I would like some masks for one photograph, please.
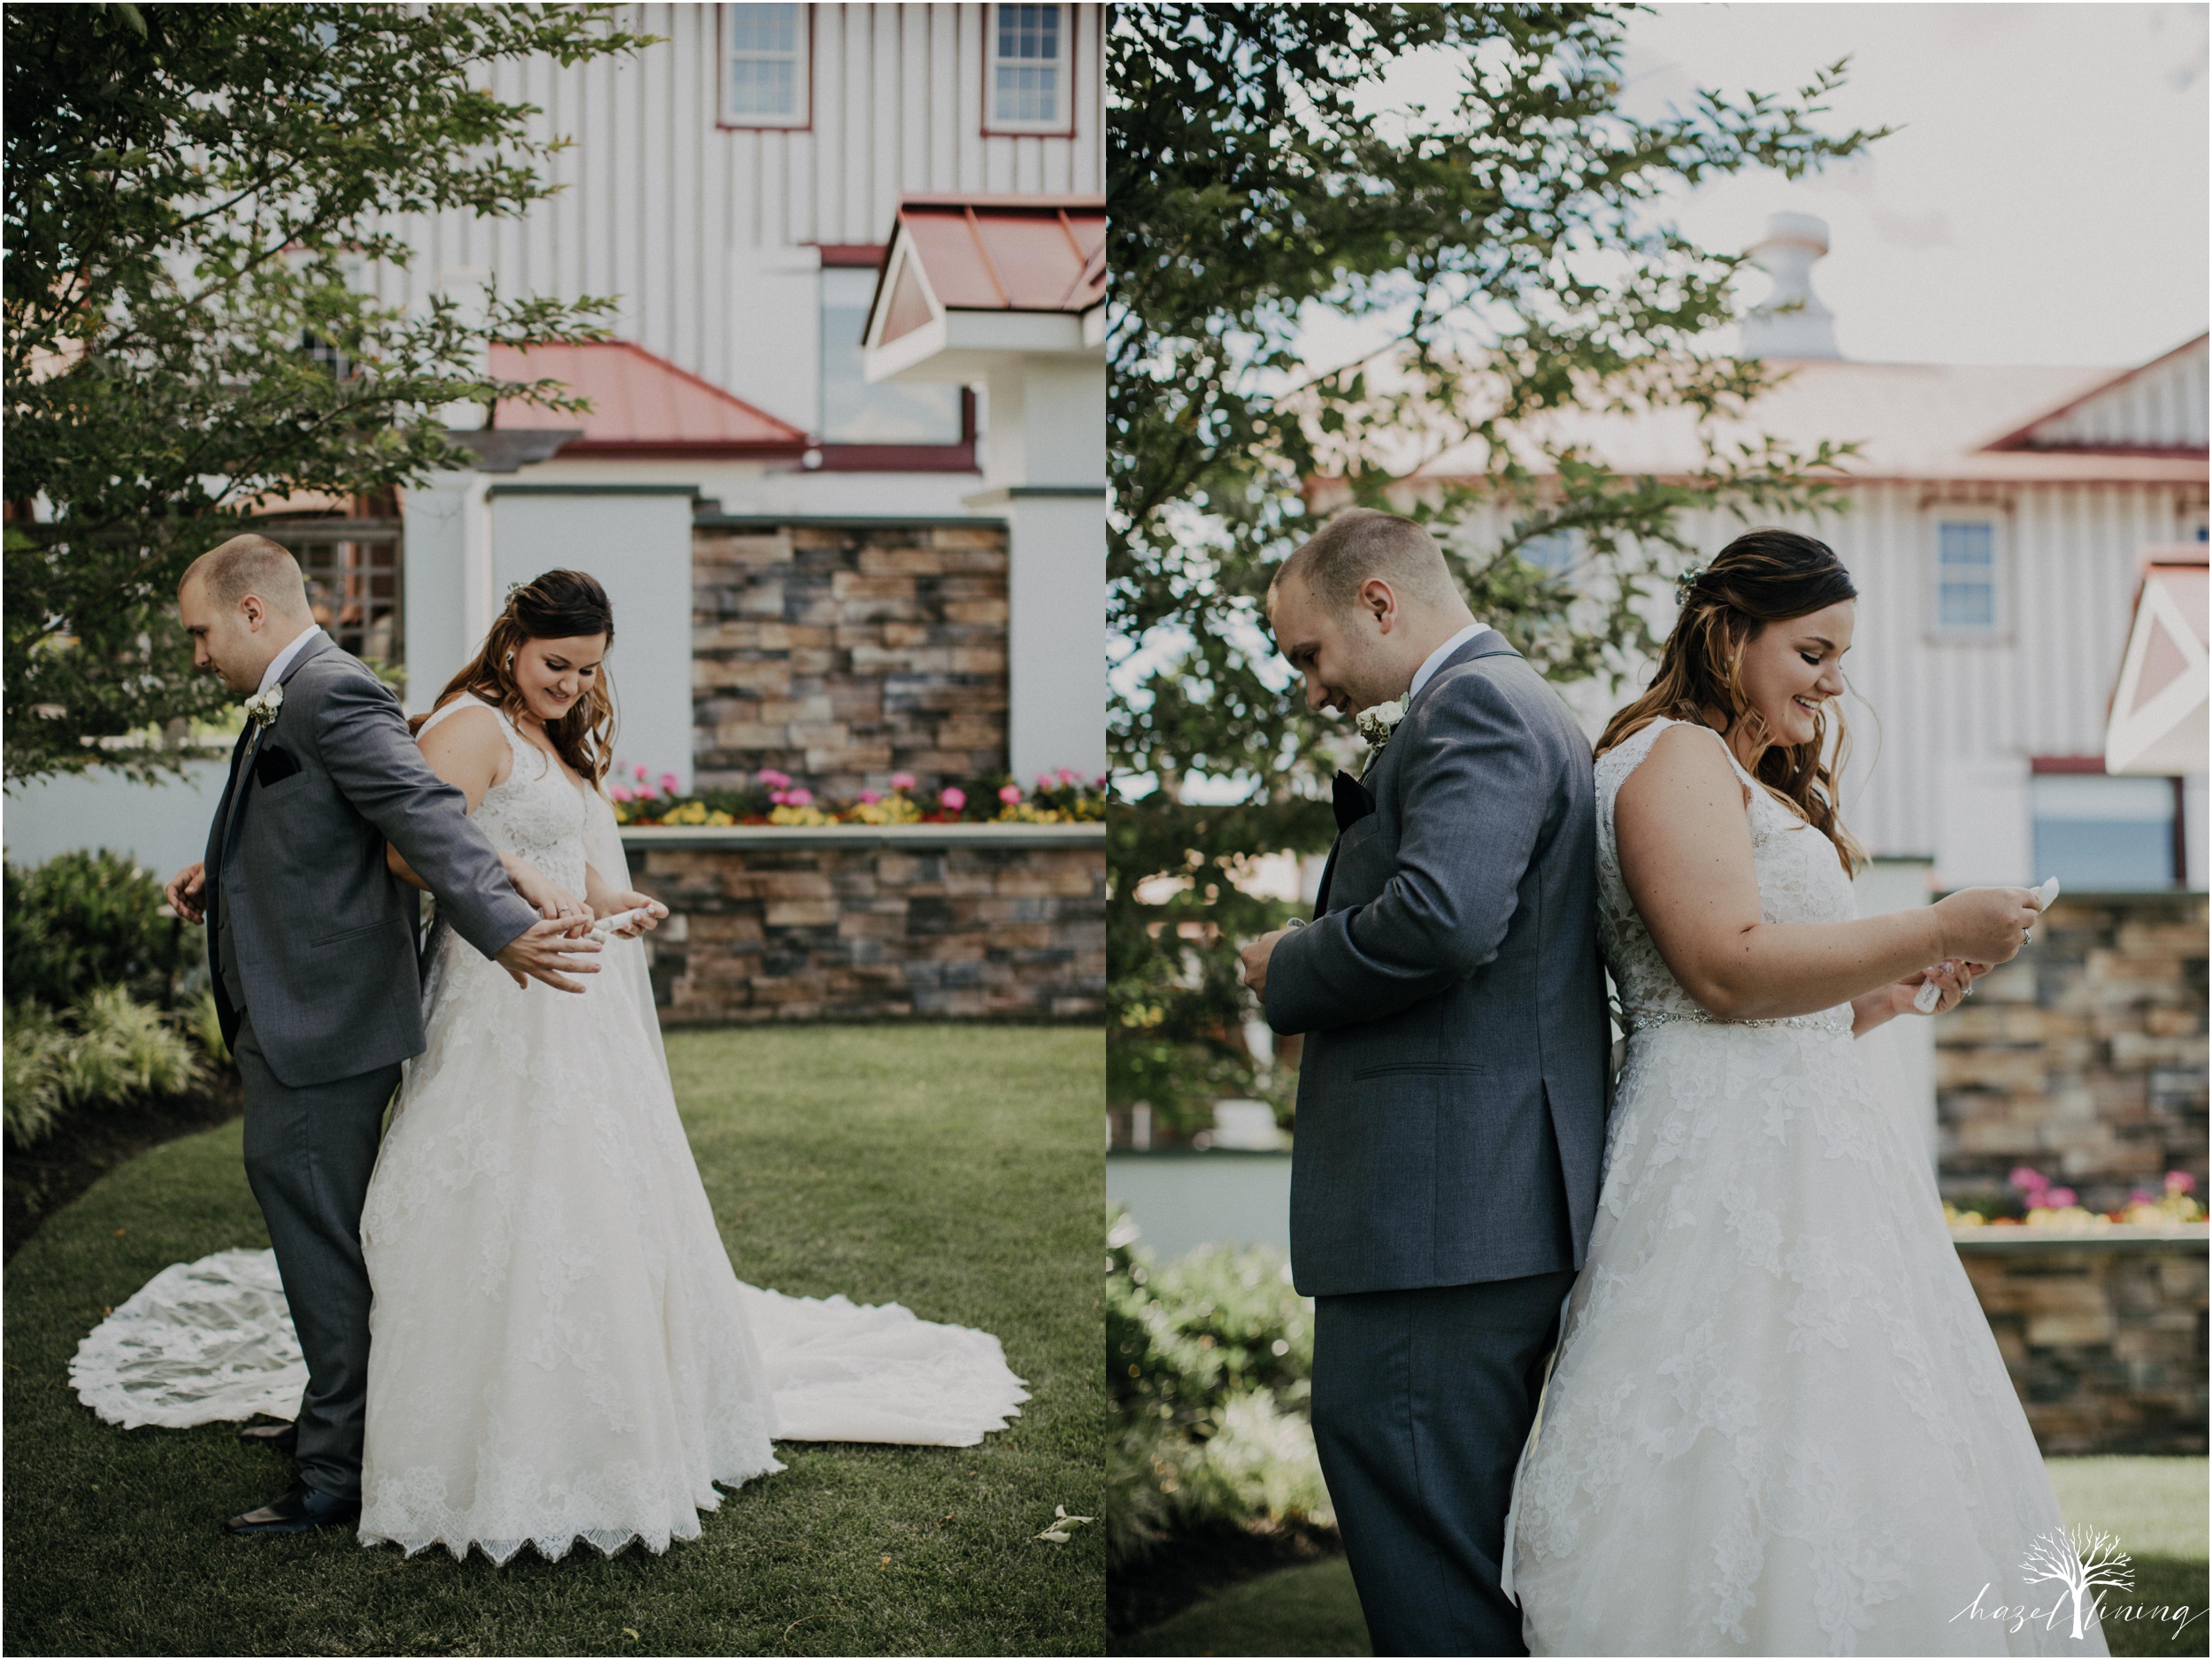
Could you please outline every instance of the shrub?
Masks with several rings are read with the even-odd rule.
[[[0,1080],[0,1115],[9,1141],[17,1147],[27,1147],[47,1134],[60,1108],[56,1061],[69,1040],[51,1011],[35,1003],[23,1003],[9,1010],[0,1046],[4,1051],[4,1079]]]
[[[1220,1521],[1256,1529],[1297,1523],[1334,1526],[1307,1417],[1310,1391],[1312,1318],[1310,1305],[1292,1288],[1287,1260],[1272,1249],[1203,1248],[1164,1266],[1135,1245],[1136,1231],[1125,1214],[1116,1213],[1110,1226],[1106,1337],[1117,1429],[1109,1460],[1108,1544],[1117,1562],[1143,1555],[1177,1526]]]
[[[105,849],[65,853],[33,868],[6,864],[0,911],[4,913],[4,970],[6,994],[11,1003],[34,1002],[57,1011],[69,1008],[97,987],[122,987],[148,1003],[166,1002],[176,975],[196,959],[201,946],[197,930],[187,933],[166,911],[163,882],[152,873]]]
[[[219,1066],[230,1065],[232,1057],[222,1033],[219,1015],[212,988],[204,988],[186,1003],[179,1016],[180,1023],[211,1062]]]
[[[28,1146],[50,1132],[61,1112],[114,1106],[145,1098],[182,1093],[200,1080],[203,1066],[192,1043],[159,1011],[135,1001],[121,986],[93,989],[62,1019],[37,1004],[19,1004],[10,1013],[5,1037],[5,1125],[8,1136],[19,1147]]]

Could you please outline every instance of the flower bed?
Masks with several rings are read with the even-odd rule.
[[[2101,1214],[2081,1206],[2074,1189],[2055,1184],[2032,1167],[2020,1166],[2012,1171],[2008,1183],[2020,1198],[2017,1215],[1989,1204],[1962,1209],[1947,1202],[1944,1212],[1954,1229],[2024,1228],[2069,1233],[2101,1233],[2118,1228],[2150,1231],[2152,1234],[2205,1223],[2207,1212],[2193,1196],[2195,1180],[2188,1172],[2168,1171],[2159,1194],[2140,1186],[2132,1190],[2126,1204]]]
[[[629,826],[730,826],[751,824],[815,828],[842,825],[1062,824],[1102,821],[1105,803],[1104,778],[1087,780],[1070,770],[1039,775],[1030,791],[1006,777],[976,780],[972,788],[948,785],[927,802],[916,798],[913,774],[892,773],[886,791],[865,790],[841,806],[828,806],[787,774],[774,769],[761,769],[749,788],[682,794],[672,772],[652,780],[647,767],[618,762],[608,786],[619,824]]]

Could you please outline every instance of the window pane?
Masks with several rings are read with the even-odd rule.
[[[1990,567],[1993,563],[1993,526],[1985,521],[1943,522],[1939,526],[1939,558],[1947,569],[1962,566]]]
[[[1940,622],[1945,628],[1993,629],[1996,621],[1993,588],[1987,583],[1961,583],[1946,581],[1940,588]]]
[[[828,442],[887,444],[954,444],[962,439],[960,388],[953,384],[867,384],[864,379],[862,338],[876,278],[872,269],[833,267],[822,271],[821,357],[822,437]]]
[[[2077,891],[2162,890],[2173,885],[2173,788],[2170,780],[2160,778],[2116,778],[2093,775],[2042,775],[2033,779],[2035,876],[2056,875],[2064,886]]]
[[[795,65],[787,61],[755,61],[733,60],[730,66],[732,114],[790,114],[795,111]]]
[[[726,113],[730,116],[795,116],[798,111],[804,51],[800,8],[795,4],[739,4],[727,5],[727,48],[725,65]]]
[[[1059,71],[1064,46],[1061,10],[1058,5],[1009,4],[998,6],[993,88],[993,118],[1008,122],[1045,124],[1059,121]]]
[[[1951,630],[1992,632],[1998,626],[1994,549],[1994,526],[1986,520],[1955,520],[1938,523],[1938,617],[1939,627]]]
[[[730,6],[731,48],[733,52],[792,53],[797,50],[798,7],[795,4],[741,4]]]

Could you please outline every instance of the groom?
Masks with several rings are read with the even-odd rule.
[[[470,818],[465,796],[426,765],[389,688],[316,626],[297,564],[277,542],[247,534],[221,543],[189,567],[178,590],[180,618],[195,642],[195,666],[252,697],[203,862],[182,870],[167,888],[171,906],[191,922],[207,921],[216,1008],[244,1084],[246,1173],[265,1218],[310,1377],[296,1425],[261,1438],[289,1449],[298,1464],[296,1485],[275,1502],[224,1524],[232,1534],[281,1533],[353,1523],[359,1510],[370,1292],[357,1229],[386,1107],[401,1078],[401,1063],[424,1049],[416,948],[417,891],[388,872],[387,839],[430,886],[458,934],[516,975],[580,992],[565,972],[596,972],[596,965],[568,953],[598,950],[595,942],[563,938],[569,923],[545,921],[511,888],[498,855]]]
[[[1413,520],[1360,509],[1337,516],[1282,565],[1267,601],[1279,649],[1304,678],[1310,707],[1358,712],[1378,749],[1359,778],[1335,779],[1338,829],[1310,926],[1270,934],[1244,949],[1245,972],[1276,1033],[1306,1035],[1298,1094],[1290,1228],[1296,1288],[1317,1300],[1311,1415],[1323,1470],[1378,1655],[1524,1655],[1519,1613],[1499,1587],[1506,1511],[1564,1298],[1584,1258],[1598,1195],[1606,1111],[1607,1011],[1594,921],[1596,861],[1592,752],[1564,704],[1502,636],[1474,621],[1434,541]]]

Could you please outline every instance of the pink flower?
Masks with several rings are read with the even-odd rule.
[[[648,769],[643,764],[635,766],[634,770],[635,778],[641,781],[647,780],[649,775]]]
[[[895,791],[908,791],[915,788],[917,780],[913,773],[903,772],[893,773],[890,780],[890,788]]]
[[[2048,1187],[2048,1180],[2032,1168],[2022,1166],[2014,1168],[2010,1172],[2008,1180],[2011,1185],[2025,1193],[2035,1194]]]
[[[941,807],[949,811],[957,812],[964,809],[967,800],[964,792],[956,787],[948,787],[941,790],[939,798]]]
[[[1093,788],[1102,790],[1106,787],[1108,780],[1106,774],[1099,774],[1092,780]]]
[[[2193,1192],[2196,1185],[2193,1176],[2184,1171],[2170,1171],[2164,1177],[2164,1186],[2169,1192],[2186,1195]]]
[[[1018,786],[1009,782],[997,792],[998,799],[1002,803],[1010,805],[1018,803],[1022,799],[1022,792]]]
[[[1056,771],[1055,776],[1058,783],[1064,786],[1079,783],[1080,775],[1072,769],[1063,768]]]
[[[785,797],[787,804],[795,807],[804,807],[810,804],[813,799],[810,791],[803,788],[787,790]]]
[[[761,769],[757,775],[758,781],[764,785],[779,789],[787,788],[793,782],[788,776],[774,769]]]
[[[615,784],[610,787],[609,794],[612,801],[618,803],[627,803],[633,799],[633,792],[626,787],[620,784]]]
[[[859,794],[857,800],[864,804],[874,804],[880,801],[881,797],[877,792],[871,790],[864,790]]]
[[[2050,1187],[2043,1195],[2044,1204],[2048,1208],[2056,1209],[2074,1205],[2077,1202],[2077,1194],[2070,1187]]]
[[[2131,1190],[2130,1198],[2131,1204],[2141,1204],[2154,1203],[2155,1196],[2149,1190],[2139,1187]]]
[[[772,790],[769,798],[772,803],[779,806],[787,804],[788,797],[786,792],[781,789]]]
[[[1055,787],[1055,780],[1053,775],[1041,772],[1036,778],[1036,787],[1041,791],[1048,791]]]
[[[680,787],[680,778],[672,772],[662,773],[658,780],[660,788],[663,793],[672,795],[678,794]]]

